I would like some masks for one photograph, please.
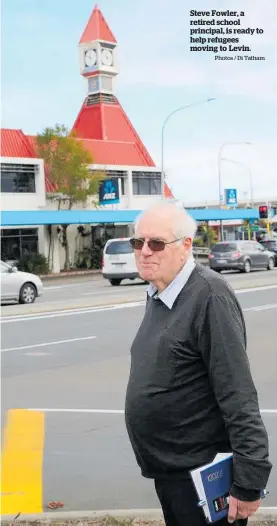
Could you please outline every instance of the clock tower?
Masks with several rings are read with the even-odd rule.
[[[129,181],[131,172],[130,166],[142,167],[142,171],[146,168],[155,172],[155,164],[129,119],[116,96],[114,86],[115,77],[118,73],[116,59],[117,42],[98,6],[95,6],[80,40],[79,45],[80,72],[86,83],[86,95],[72,128],[77,138],[84,140],[84,144],[91,153],[96,165],[103,166],[108,171],[112,165],[122,171],[122,166],[127,167],[123,172],[125,177],[128,171]],[[129,192],[132,185],[130,182]]]
[[[114,79],[117,74],[115,53],[117,44],[116,40],[107,23],[97,5],[96,5],[79,42],[79,52],[80,72],[86,80],[86,88],[87,96],[99,95],[114,95]]]

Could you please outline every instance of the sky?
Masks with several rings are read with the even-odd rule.
[[[190,4],[181,0],[99,0],[98,4],[118,42],[117,57],[119,72],[116,83],[116,95],[158,167],[161,167],[161,133],[164,120],[173,111],[180,107],[190,106],[171,117],[166,126],[164,140],[164,165],[168,184],[176,197],[185,203],[202,202],[219,199],[218,170],[219,151],[222,145],[220,168],[223,188],[237,188],[239,197],[250,199],[251,180],[254,198],[269,198],[277,195],[277,47],[276,30],[277,0],[264,0],[258,3],[251,0],[210,0],[208,7],[206,0],[191,0]],[[79,72],[78,42],[94,6],[93,0],[74,2],[66,0],[2,0],[2,71],[1,94],[1,127],[21,129],[28,134],[35,134],[58,122],[70,128],[73,124],[85,97],[85,83]],[[249,61],[214,60],[214,52],[193,52],[189,50],[190,9],[204,11],[232,9],[245,12],[240,28],[262,28],[263,34],[240,35],[240,44],[250,45],[252,49],[250,55],[266,57],[264,61]],[[220,56],[235,55],[230,52],[220,52]],[[208,103],[204,102],[209,98],[216,98]]]

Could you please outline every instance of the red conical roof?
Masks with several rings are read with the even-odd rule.
[[[155,167],[154,162],[149,154],[117,99],[113,96],[113,102],[105,103],[100,95],[100,102],[91,105],[87,104],[87,98],[85,101],[74,124],[73,128],[78,138],[94,140],[103,142],[103,148],[107,147],[107,153],[113,144],[113,152],[118,151],[116,164],[126,165],[149,166]],[[107,158],[105,164],[110,164]],[[110,159],[110,154],[106,156]]]
[[[85,29],[80,40],[79,44],[86,43],[92,41],[98,40],[110,42],[117,43],[115,38],[108,25],[100,10],[96,4],[93,11]]]

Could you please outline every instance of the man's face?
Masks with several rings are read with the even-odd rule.
[[[135,254],[136,262],[140,276],[143,280],[152,282],[161,286],[158,288],[165,288],[176,276],[190,255],[191,240],[187,238],[185,240],[167,245],[162,251],[152,251],[146,242],[141,250],[135,250]],[[136,233],[136,237],[144,239],[148,241],[151,239],[158,239],[166,242],[170,242],[176,239],[173,233],[171,222],[160,216],[147,214],[140,219]]]

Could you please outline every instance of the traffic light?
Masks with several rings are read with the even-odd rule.
[[[262,219],[267,219],[268,217],[268,207],[265,205],[261,205],[263,206],[259,206],[259,218]]]

